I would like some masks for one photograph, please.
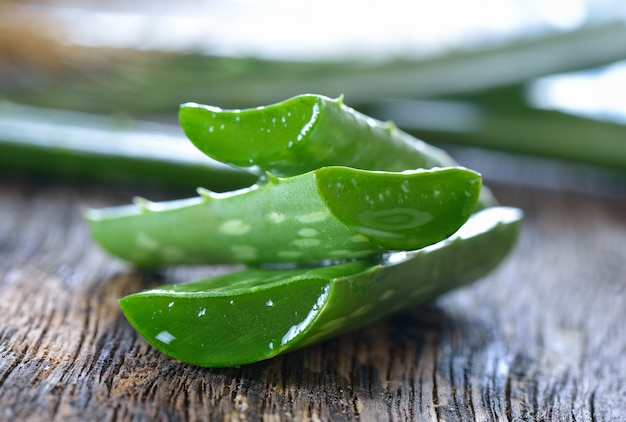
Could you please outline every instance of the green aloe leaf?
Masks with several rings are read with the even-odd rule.
[[[183,135],[168,125],[161,125],[122,118],[92,115],[84,113],[45,109],[0,101],[0,173],[13,172],[33,174],[48,178],[53,177],[85,181],[93,180],[122,183],[126,185],[142,183],[177,188],[196,188],[200,180],[208,188],[219,191],[225,191],[253,185],[257,178],[250,174],[210,159],[193,147]]]
[[[164,353],[179,360],[196,365],[214,367],[240,365],[266,359],[328,338],[396,312],[414,308],[449,290],[476,280],[494,269],[509,252],[518,234],[522,217],[519,209],[496,207],[475,213],[458,232],[446,240],[417,251],[388,254],[383,262],[354,261],[334,266],[285,270],[251,269],[190,283],[165,286],[124,297],[119,303],[132,326],[151,344]]]
[[[308,263],[357,258],[381,254],[388,250],[413,250],[438,242],[456,231],[467,219],[475,207],[481,188],[481,175],[467,169],[453,168],[408,171],[399,173],[366,171],[343,167],[325,167],[299,176],[280,178],[270,175],[266,183],[237,192],[218,194],[201,189],[199,197],[159,203],[153,203],[142,199],[136,200],[134,205],[87,211],[86,215],[94,238],[111,254],[141,266],[154,266],[191,263]]]
[[[443,151],[427,144],[399,130],[391,123],[384,123],[366,116],[345,105],[342,98],[332,99],[317,95],[300,95],[272,105],[244,110],[224,110],[214,107],[188,103],[181,106],[179,114],[180,124],[187,136],[197,148],[215,160],[243,167],[255,167],[283,176],[298,174],[325,166],[339,165],[372,170],[399,171],[410,169],[455,166],[455,162]]]

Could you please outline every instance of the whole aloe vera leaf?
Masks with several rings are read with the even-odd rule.
[[[310,269],[303,268],[286,270],[252,269],[185,284],[169,285],[123,297],[120,306],[131,325],[151,344],[165,354],[184,362],[200,366],[218,367],[246,364],[266,359],[359,327],[387,315],[416,307],[449,290],[476,280],[491,271],[506,257],[515,242],[523,216],[517,208],[495,207],[475,213],[459,231],[447,239],[418,251],[390,254],[383,263],[377,264],[361,260],[333,266]]]
[[[468,218],[475,206],[481,189],[481,175],[463,168],[449,168],[396,173],[359,170],[343,167],[327,167],[287,179],[270,176],[265,184],[229,194],[217,194],[200,189],[200,197],[159,203],[136,199],[134,205],[87,211],[86,215],[94,238],[109,253],[140,266],[155,266],[191,263],[312,263],[379,255],[388,250],[413,250],[438,242],[456,231]]]
[[[195,188],[201,180],[207,187],[219,191],[225,191],[255,184],[256,178],[250,174],[210,159],[193,147],[183,135],[169,126],[75,112],[43,109],[0,101],[0,173],[11,172],[36,174],[42,176],[86,180],[113,181],[128,184],[135,182],[157,184],[161,186]]]
[[[197,148],[215,160],[255,171],[268,171],[280,176],[291,176],[325,166],[345,166],[368,170],[399,171],[425,168],[458,166],[456,162],[444,151],[428,144],[400,130],[392,122],[381,122],[358,112],[343,103],[343,98],[333,99],[318,95],[308,94],[294,97],[273,105],[241,110],[223,110],[216,107],[188,103],[181,106],[179,113],[180,124],[187,136]],[[488,189],[483,187],[478,208],[496,205],[497,201]]]

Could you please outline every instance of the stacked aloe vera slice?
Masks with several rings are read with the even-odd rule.
[[[270,106],[241,110],[229,110],[189,103],[180,108],[180,122],[188,138],[203,152],[215,160],[254,171],[259,177],[257,184],[242,190],[218,194],[199,188],[197,198],[157,203],[138,198],[132,205],[86,212],[93,236],[107,252],[141,267],[181,264],[242,263],[249,267],[238,272],[185,284],[164,286],[125,297],[119,302],[129,322],[147,341],[169,356],[199,366],[233,366],[259,361],[325,339],[396,312],[415,307],[451,289],[476,280],[496,267],[512,249],[523,217],[518,209],[497,206],[476,172],[460,167],[444,152],[407,135],[389,123],[378,122],[344,105],[343,100],[304,94]]]

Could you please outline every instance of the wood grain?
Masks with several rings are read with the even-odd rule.
[[[254,365],[222,369],[199,368],[176,362],[147,345],[126,322],[116,302],[121,296],[166,282],[181,282],[229,270],[225,267],[172,268],[159,273],[140,273],[105,255],[91,241],[79,211],[82,205],[101,206],[129,201],[128,194],[100,187],[26,181],[7,177],[0,184],[0,390],[0,420],[80,421],[85,420],[334,420],[491,420],[618,421],[626,419],[626,198],[605,199],[502,185],[496,192],[503,203],[523,207],[527,221],[517,249],[502,267],[480,282],[447,295],[426,308],[404,313],[328,342]]]

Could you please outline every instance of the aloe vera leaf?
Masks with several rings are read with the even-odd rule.
[[[0,101],[0,172],[14,172],[34,174],[51,177],[124,182],[143,182],[174,187],[197,187],[200,180],[208,188],[218,191],[237,189],[252,185],[258,179],[250,174],[210,159],[193,147],[182,134],[168,126],[68,111],[50,110]]]
[[[528,108],[507,112],[485,108],[476,126],[463,131],[450,127],[435,131],[422,129],[415,125],[413,129],[430,140],[446,142],[453,144],[476,146],[524,154],[562,159],[620,170],[626,170],[626,125],[589,119],[558,112]]]
[[[481,189],[481,178],[477,173],[463,168],[420,170],[398,173],[358,170],[345,167],[327,167],[290,178],[278,178],[270,175],[266,183],[233,193],[217,194],[201,189],[199,197],[159,203],[136,199],[134,205],[87,211],[86,215],[94,238],[110,254],[144,267],[188,263],[309,263],[356,258],[380,254],[387,250],[412,250],[440,241],[454,232],[466,221],[476,204]]]
[[[323,96],[308,94],[294,97],[269,106],[240,110],[224,110],[214,107],[188,103],[181,106],[179,113],[180,124],[187,136],[197,148],[215,160],[241,167],[256,166],[262,170],[285,176],[297,174],[325,166],[339,165],[371,170],[400,171],[409,169],[454,166],[455,162],[443,151],[427,144],[399,130],[391,122],[384,123],[366,116],[345,105],[342,98],[332,99]]]
[[[562,159],[622,170],[626,169],[626,125],[618,122],[605,121],[582,117],[558,111],[535,108],[529,105],[527,84],[521,84],[460,96],[450,97],[440,101],[434,100],[427,101],[392,99],[381,100],[374,107],[368,108],[367,112],[384,119],[390,119],[407,132],[436,143],[456,144],[481,147],[518,153]],[[431,116],[443,116],[432,120]]]
[[[131,325],[152,345],[167,355],[192,365],[215,367],[239,365],[267,359],[354,329],[390,314],[416,307],[451,289],[470,283],[491,271],[505,258],[515,242],[521,223],[521,211],[515,208],[495,207],[475,213],[462,228],[450,238],[418,251],[390,254],[385,262],[378,264],[365,261],[357,261],[333,266],[310,269],[302,268],[286,270],[252,269],[184,284],[170,285],[126,296],[120,300],[120,306]]]
[[[349,61],[337,62],[293,62],[244,57],[222,57],[149,51],[100,48],[86,49],[68,49],[64,55],[70,57],[62,78],[49,69],[37,68],[37,74],[45,76],[35,84],[24,84],[29,78],[17,78],[2,81],[8,88],[2,93],[15,101],[74,110],[108,112],[114,111],[149,112],[169,110],[170,106],[191,99],[230,106],[265,104],[300,93],[305,89],[331,96],[346,93],[354,104],[361,106],[373,103],[382,97],[418,98],[434,98],[519,83],[550,74],[593,67],[624,59],[626,52],[626,27],[622,21],[618,21],[582,26],[570,31],[554,31],[535,36],[509,40],[505,43],[481,48],[457,50],[423,58],[413,58],[380,62]],[[99,58],[97,80],[108,83],[94,83],[93,62],[89,55]]]

